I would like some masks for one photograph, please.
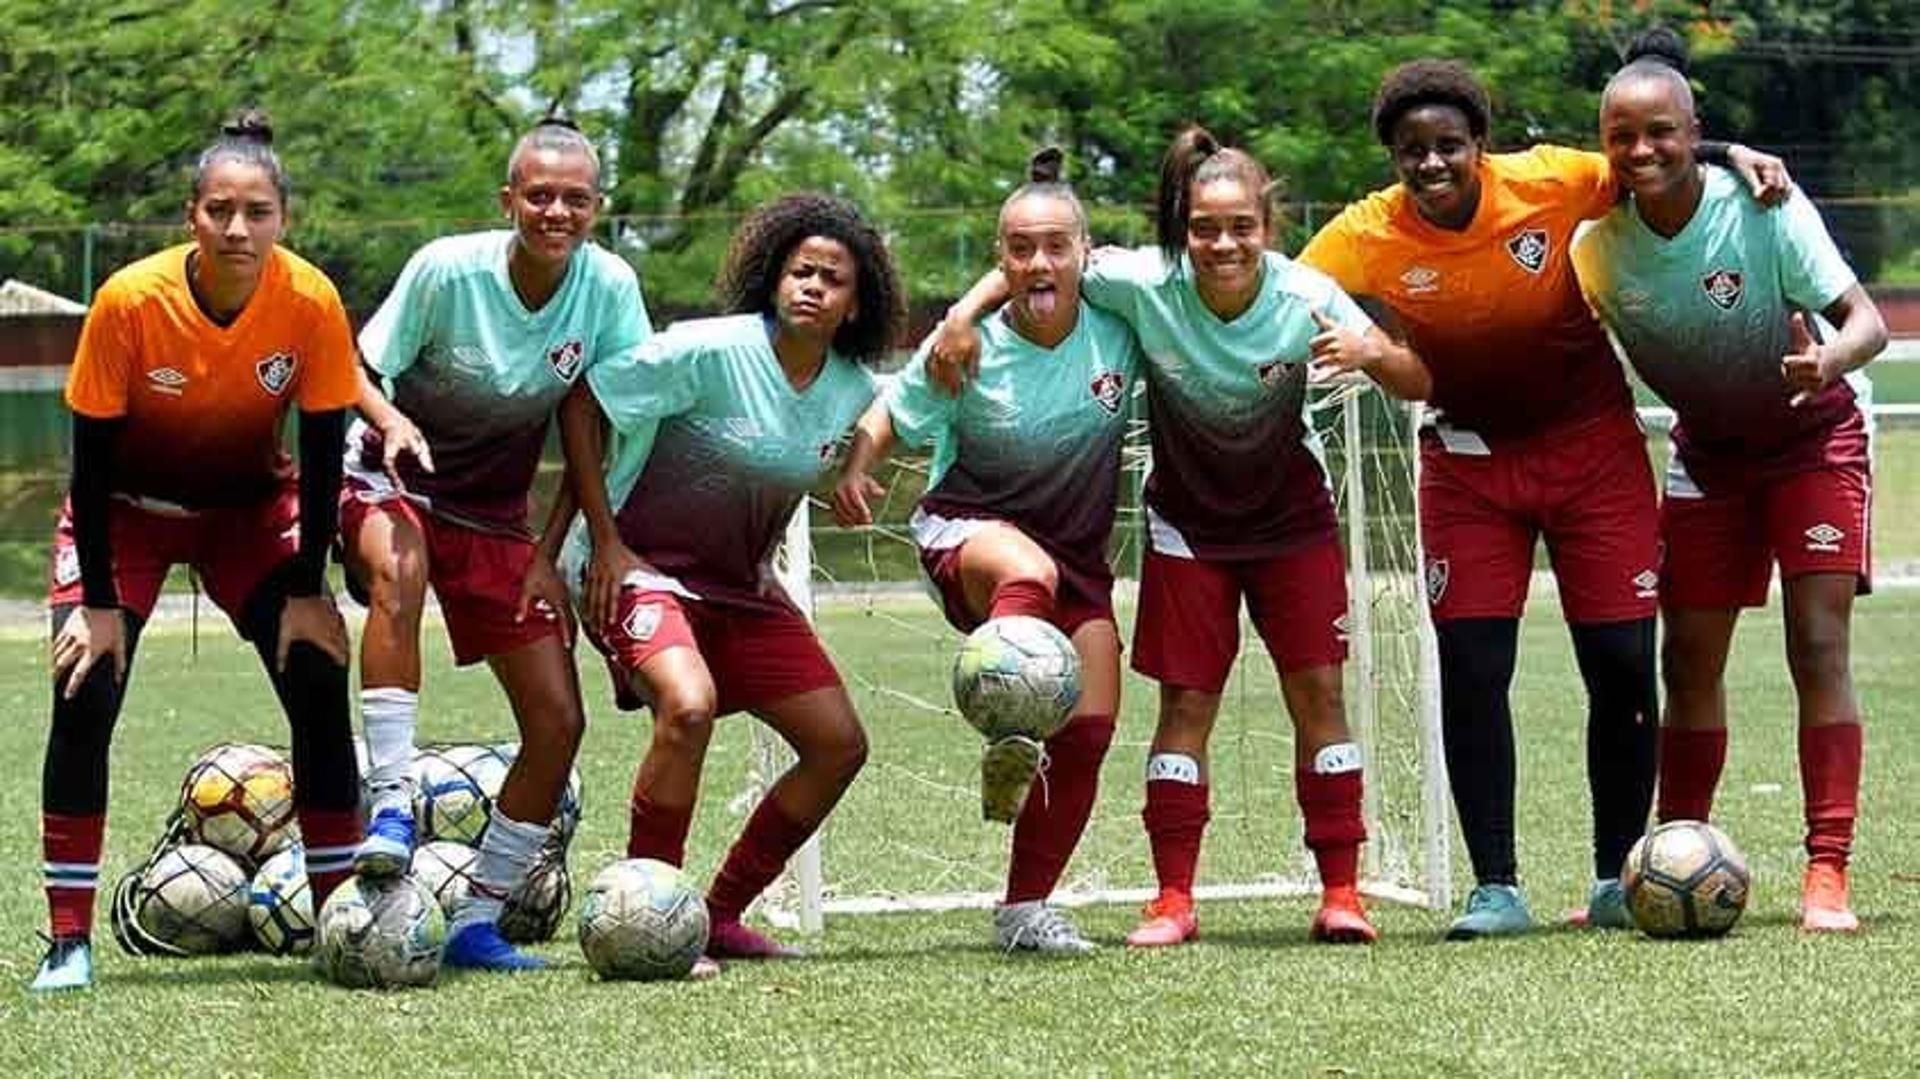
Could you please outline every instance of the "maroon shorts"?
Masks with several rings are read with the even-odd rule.
[[[1059,567],[1053,624],[1070,638],[1084,624],[1095,621],[1116,622],[1111,600],[1111,581],[1104,582],[1104,586],[1085,579],[1084,575]],[[969,633],[983,622],[968,611],[960,567],[962,545],[933,549],[923,548],[918,551],[922,569],[937,593],[947,622],[962,633]]]
[[[1657,500],[1644,437],[1632,413],[1615,413],[1566,425],[1517,445],[1505,445],[1483,454],[1450,452],[1432,432],[1422,435],[1419,510],[1425,551],[1427,592],[1434,619],[1517,618],[1524,610],[1537,539],[1545,537],[1566,620],[1578,624],[1621,622],[1653,617],[1657,607],[1659,549]]]
[[[184,563],[194,570],[212,601],[245,633],[240,621],[246,601],[267,577],[298,552],[298,483],[288,480],[274,496],[250,506],[190,511],[153,508],[115,496],[109,503],[109,536],[113,554],[113,576],[121,607],[144,621],[150,616],[171,566]],[[56,606],[83,603],[83,593],[69,503],[63,506],[56,526],[50,570],[49,605]]]
[[[509,653],[535,641],[560,634],[560,614],[542,602],[535,605],[523,622],[514,620],[527,569],[535,553],[535,543],[525,537],[479,530],[434,517],[396,492],[375,490],[349,477],[343,488],[341,503],[341,534],[349,550],[354,549],[360,532],[371,515],[382,514],[410,522],[421,533],[428,559],[428,580],[438,600],[457,665],[467,666],[487,657]]]
[[[1343,663],[1347,655],[1348,600],[1342,555],[1337,541],[1331,539],[1286,554],[1254,561],[1216,561],[1189,559],[1148,550],[1143,565],[1134,638],[1133,669],[1162,683],[1212,693],[1221,692],[1239,649],[1241,597],[1277,669],[1284,673]]]
[[[716,690],[716,716],[754,710],[801,693],[842,685],[840,677],[808,620],[794,610],[758,610],[718,605],[668,592],[628,586],[622,588],[613,622],[588,635],[608,659],[617,702],[624,709],[640,708],[645,702],[636,691],[634,675],[647,660],[675,646],[695,649],[706,663]]]
[[[1857,595],[1871,592],[1870,532],[1872,484],[1866,464],[1838,464],[1810,471],[1765,478],[1707,493],[1671,473],[1661,516],[1661,533],[1664,549],[1661,590],[1664,604],[1670,607],[1716,609],[1764,606],[1775,561],[1783,581],[1814,573],[1854,575]]]

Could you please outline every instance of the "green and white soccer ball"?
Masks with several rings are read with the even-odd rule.
[[[991,742],[1017,735],[1042,740],[1063,728],[1079,699],[1081,687],[1079,660],[1070,640],[1048,621],[1026,616],[1010,616],[989,620],[969,634],[955,657],[952,688],[958,708],[969,723]]]
[[[189,843],[172,848],[154,862],[131,887],[129,916],[144,948],[128,950],[140,955],[150,950],[182,955],[205,955],[230,950],[245,941],[248,924],[248,875],[232,857],[208,845]]]
[[[447,917],[452,918],[467,899],[478,854],[474,848],[450,840],[438,840],[421,845],[413,854],[411,873],[434,897]]]
[[[423,840],[449,840],[478,847],[489,823],[492,806],[503,784],[511,761],[492,746],[457,745],[422,749],[414,760],[415,796],[415,815]]]
[[[440,948],[445,936],[445,917],[431,893],[410,875],[377,882],[355,877],[337,887],[321,909],[315,954],[316,966],[333,982],[351,988],[396,988],[431,985],[438,974]]]
[[[276,955],[306,955],[312,950],[316,933],[311,889],[305,869],[303,846],[294,844],[268,860],[253,877],[248,896],[247,917],[255,939],[263,950]]]
[[[579,941],[588,963],[601,978],[611,980],[663,980],[684,978],[706,948],[710,924],[704,899],[678,868],[652,859],[629,859],[613,863],[596,875],[583,897],[578,918]]]
[[[1637,926],[1648,935],[1658,937],[1712,937],[1726,934],[1739,919],[1747,902],[1751,879],[1744,857],[1724,831],[1700,821],[1674,821],[1660,825],[1634,844],[1623,867],[1621,881],[1629,910]]]

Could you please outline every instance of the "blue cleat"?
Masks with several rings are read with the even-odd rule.
[[[1626,904],[1624,890],[1618,877],[1595,881],[1591,889],[1587,906],[1584,910],[1574,912],[1570,920],[1577,926],[1598,929],[1634,929],[1634,923]]]
[[[1468,899],[1465,914],[1452,923],[1446,934],[1446,940],[1470,940],[1493,936],[1507,936],[1528,933],[1535,925],[1519,888],[1508,884],[1482,884],[1475,887]]]
[[[547,961],[539,957],[521,952],[503,937],[495,922],[474,922],[455,930],[446,941],[441,954],[441,965],[446,968],[491,971],[530,971],[546,969]]]
[[[372,879],[398,878],[408,872],[416,840],[416,825],[410,809],[389,806],[378,809],[368,824],[365,836],[355,853],[354,866],[357,874]]]
[[[30,987],[33,992],[50,992],[90,988],[93,980],[93,970],[90,942],[87,937],[70,937],[51,940]]]

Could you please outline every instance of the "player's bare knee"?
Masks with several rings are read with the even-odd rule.
[[[411,625],[419,622],[424,604],[428,575],[424,554],[416,551],[401,550],[389,557],[375,560],[368,566],[367,581],[370,603],[370,613],[397,625]]]
[[[654,743],[677,753],[702,753],[711,737],[715,706],[711,691],[672,689],[663,693],[653,709],[655,722]]]
[[[1797,685],[1820,690],[1832,689],[1845,684],[1849,676],[1849,650],[1847,633],[1843,625],[1836,627],[1819,627],[1801,630],[1793,635],[1788,652],[1789,667]]]
[[[848,723],[819,742],[807,755],[811,759],[808,763],[829,774],[841,785],[849,784],[863,768],[868,758],[869,746],[864,728],[857,721]]]

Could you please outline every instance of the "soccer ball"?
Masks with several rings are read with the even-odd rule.
[[[247,916],[255,939],[264,950],[276,955],[304,955],[312,950],[315,933],[312,895],[305,869],[303,847],[296,843],[269,859],[254,876],[248,895]]]
[[[662,980],[684,978],[707,946],[710,919],[704,900],[678,868],[652,859],[629,859],[613,863],[595,876],[583,899],[578,918],[579,943],[592,969],[604,979]]]
[[[474,848],[452,841],[441,840],[424,844],[415,851],[412,862],[412,871],[416,878],[435,898],[446,916],[451,918],[467,898],[472,875],[478,855]]]
[[[509,896],[502,910],[498,923],[501,933],[508,941],[518,944],[536,943],[551,940],[571,902],[572,890],[570,875],[566,867],[564,850],[549,846],[542,850],[523,884]]]
[[[440,947],[445,934],[445,917],[431,893],[411,876],[377,882],[355,877],[337,887],[321,909],[315,954],[316,964],[329,979],[348,988],[393,988],[431,985],[438,972]]]
[[[125,919],[131,926],[120,925],[120,912],[116,912],[116,932],[124,948],[136,955],[151,950],[180,955],[205,955],[227,950],[243,941],[248,925],[248,878],[244,869],[227,854],[206,845],[189,843],[172,848],[152,863],[132,884]],[[137,939],[139,947],[128,944],[129,934]]]
[[[460,745],[423,749],[415,758],[415,815],[423,840],[450,840],[478,847],[489,823],[493,800],[499,794],[511,760],[490,746]]]
[[[1063,728],[1080,696],[1080,672],[1077,656],[1069,639],[1049,622],[1026,616],[1011,616],[988,620],[967,637],[956,656],[953,672],[953,695],[964,718],[991,741],[1017,735],[1040,740]]]
[[[229,743],[211,747],[190,767],[183,782],[181,800],[190,835],[196,842],[216,848],[252,868],[284,849],[295,839],[292,772],[287,760],[274,750],[260,745]]]
[[[580,822],[582,811],[582,781],[578,768],[571,768],[551,825],[550,842],[555,842],[563,849],[569,844]],[[516,742],[496,744],[491,750],[510,764],[517,758],[521,745]]]
[[[1743,856],[1727,835],[1710,824],[1696,821],[1676,821],[1662,824],[1636,842],[1627,857],[1621,879],[1629,909],[1639,929],[1653,937],[1711,937],[1725,934],[1737,921],[1746,905],[1751,878]]]

